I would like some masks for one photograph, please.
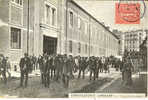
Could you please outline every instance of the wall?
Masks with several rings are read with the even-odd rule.
[[[103,56],[118,55],[118,39],[115,38],[115,36],[113,36],[111,32],[107,30],[104,26],[99,23],[87,13],[74,3],[73,2],[69,2],[68,5],[68,11],[67,18],[68,16],[67,25],[68,23],[67,32],[67,44],[66,49],[67,47],[67,53],[70,54],[74,55],[91,56]],[[73,27],[70,26],[69,21],[70,20],[69,16],[69,12],[73,12],[74,16],[74,20]],[[69,52],[69,40],[73,41],[73,47],[72,52],[73,53]],[[80,19],[83,20],[81,29],[78,28],[78,18],[82,18]],[[78,45],[79,41],[81,44],[81,53],[78,53]],[[87,22],[88,24],[88,28],[86,33],[85,31],[84,22]],[[85,52],[86,48],[85,47],[86,43],[88,45],[87,52]]]
[[[8,56],[9,50],[9,27],[8,23],[9,19],[9,0],[0,0],[0,13],[1,11],[0,18],[0,53],[2,53],[6,56]]]

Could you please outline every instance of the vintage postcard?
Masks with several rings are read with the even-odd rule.
[[[148,93],[147,80],[148,80],[147,59],[147,51],[148,43],[147,45],[148,27],[148,0],[0,0],[0,98],[74,98],[91,98],[95,99],[100,98],[110,98],[114,97],[125,98],[134,97],[143,98],[147,97]]]

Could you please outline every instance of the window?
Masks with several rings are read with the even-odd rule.
[[[22,5],[23,1],[21,0],[13,0],[11,1],[19,5]]]
[[[93,53],[93,46],[91,46],[91,53]]]
[[[52,8],[52,25],[55,25],[56,19],[56,9]]]
[[[78,43],[78,53],[81,53],[81,43]]]
[[[87,22],[84,24],[85,34],[87,34],[88,28],[88,24]]]
[[[85,53],[87,53],[87,43],[85,46]]]
[[[19,4],[19,1],[21,0],[16,0],[16,3]]]
[[[21,29],[13,28],[11,28],[11,48],[14,49],[20,49],[21,47]]]
[[[73,27],[73,12],[70,12],[70,26]]]
[[[81,29],[81,20],[82,19],[78,18],[78,29]]]
[[[50,24],[50,6],[48,5],[46,5],[46,23],[49,24]]]
[[[22,5],[22,0],[20,0],[20,5]]]
[[[69,41],[69,52],[72,53],[72,41]]]

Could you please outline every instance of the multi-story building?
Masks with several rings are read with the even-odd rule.
[[[116,56],[118,53],[118,40],[116,36],[111,32],[107,28],[91,15],[81,7],[73,0],[0,0],[0,13],[1,11],[0,20],[0,52],[9,57],[11,62],[14,64],[18,63],[23,54],[27,52],[31,55],[39,56],[44,53],[53,54],[70,54],[74,56],[78,55],[85,56],[108,56],[112,55]]]
[[[144,37],[146,33],[146,31],[142,30],[137,30],[135,31],[126,32],[124,33],[125,41],[125,49],[129,51],[139,51],[140,50],[140,46],[142,43],[144,39]]]
[[[69,2],[68,1],[67,8],[67,53],[70,54],[76,55],[91,56],[104,56],[117,55],[118,49],[118,40],[116,36],[111,32],[103,25],[97,20],[87,12],[75,2],[73,1]]]
[[[119,41],[119,55],[122,56],[123,56],[124,52],[125,48],[124,50],[124,36],[123,32],[119,31],[116,29],[115,28],[112,32],[118,37]]]
[[[34,53],[30,51],[36,50],[35,49],[33,45],[35,44],[34,38],[36,38],[34,30],[34,20],[36,16],[34,14],[35,7],[34,6],[35,0],[30,0],[29,5],[29,16],[28,13],[28,4],[27,0],[0,0],[0,33],[0,53],[2,53],[10,58],[11,62],[15,62],[14,63],[19,61],[21,56],[23,55],[23,53],[27,51],[27,45],[29,42],[29,49],[30,53]],[[29,21],[27,20],[30,19]],[[29,37],[31,38],[26,38]],[[29,41],[28,43],[26,42]]]
[[[148,48],[147,50],[148,46],[148,41],[147,43],[148,39],[147,40],[148,36],[148,30],[146,30],[146,36],[144,40],[140,46],[140,54],[143,61],[143,64],[146,69],[147,67],[147,52]]]

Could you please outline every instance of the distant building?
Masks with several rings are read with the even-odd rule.
[[[134,31],[126,32],[124,33],[125,41],[124,39],[125,43],[125,49],[129,51],[140,51],[140,46],[142,43],[144,39],[145,34],[146,36],[146,31],[142,30],[138,30]]]
[[[118,52],[120,56],[123,56],[125,48],[124,47],[124,36],[123,32],[119,31],[115,29],[112,31],[118,38],[119,40],[119,52]]]

